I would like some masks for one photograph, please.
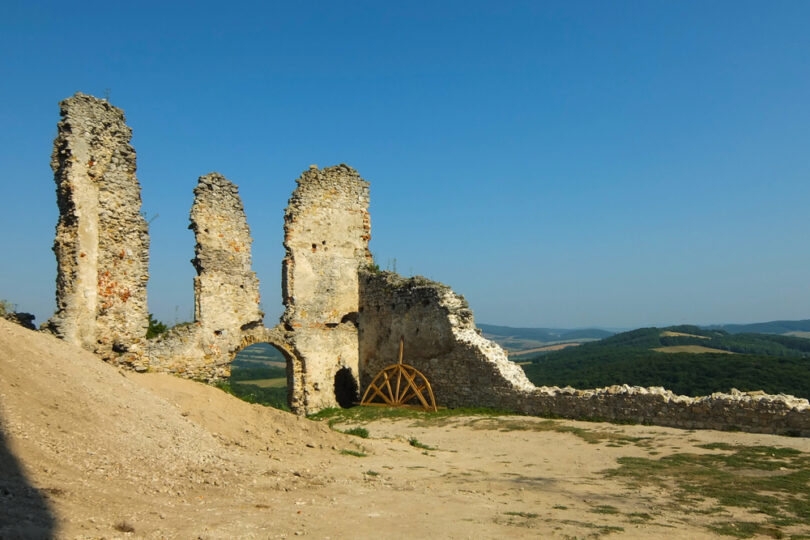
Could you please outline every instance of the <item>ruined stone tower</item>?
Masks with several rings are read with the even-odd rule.
[[[45,327],[67,341],[96,353],[108,360],[121,353],[139,350],[148,324],[146,294],[149,240],[146,222],[142,216],[140,186],[135,174],[136,160],[134,149],[130,146],[131,130],[126,124],[123,111],[100,99],[78,93],[60,103],[62,119],[58,126],[51,163],[55,176],[60,214],[54,247],[58,266],[56,295],[57,311]]]
[[[282,273],[282,294],[286,309],[281,323],[289,332],[296,359],[293,363],[290,398],[292,410],[299,412],[313,412],[323,408],[337,406],[341,401],[355,399],[359,375],[357,322],[359,306],[359,269],[372,262],[368,246],[370,237],[369,198],[368,183],[353,169],[344,164],[319,170],[315,165],[300,176],[285,213],[285,255]]]
[[[252,322],[260,322],[263,315],[259,309],[259,282],[251,267],[251,236],[237,186],[218,173],[212,173],[199,178],[190,214],[191,226],[196,238],[195,257],[192,262],[198,274],[194,279],[195,301],[195,319],[205,330],[220,331],[227,328],[239,327]]]

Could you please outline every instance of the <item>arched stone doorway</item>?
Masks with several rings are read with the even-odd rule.
[[[231,384],[240,384],[244,385],[245,379],[238,374],[241,366],[247,367],[252,363],[257,368],[264,366],[268,368],[266,373],[278,375],[266,379],[278,379],[282,377],[280,369],[283,365],[283,376],[286,380],[284,386],[286,390],[284,398],[286,406],[280,408],[296,412],[300,401],[301,375],[301,363],[286,340],[285,335],[280,326],[270,329],[258,325],[243,329],[241,344],[232,351],[230,361],[231,375],[230,380]],[[233,378],[234,361],[236,361],[237,378]],[[260,375],[261,371],[256,371],[252,374],[246,372],[244,376]],[[278,380],[273,382],[264,384],[278,384]],[[275,395],[281,395],[279,391],[275,391]]]

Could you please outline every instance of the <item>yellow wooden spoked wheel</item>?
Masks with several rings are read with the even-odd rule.
[[[385,367],[374,379],[365,392],[361,404],[366,405],[413,406],[429,411],[437,411],[435,399],[430,384],[425,376],[412,366],[400,363]]]

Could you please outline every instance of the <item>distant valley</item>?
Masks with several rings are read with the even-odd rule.
[[[568,347],[609,337],[616,332],[600,329],[562,329],[540,328],[521,328],[484,324],[478,324],[484,337],[496,342],[507,351],[510,356],[522,356],[562,349]]]

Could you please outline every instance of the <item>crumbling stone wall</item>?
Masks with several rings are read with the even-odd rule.
[[[57,188],[57,200],[60,212],[54,248],[58,264],[56,297],[57,311],[44,327],[65,340],[94,352],[107,360],[117,359],[119,354],[140,350],[148,323],[146,296],[149,240],[146,221],[141,215],[140,186],[136,177],[136,155],[130,143],[131,129],[126,125],[123,111],[100,99],[78,93],[60,103],[62,119],[59,123],[51,163]]]
[[[709,396],[695,397],[681,396],[659,387],[644,388],[625,385],[616,385],[611,387],[588,390],[579,390],[571,388],[539,387],[528,392],[516,391],[510,396],[504,396],[504,406],[527,414],[545,416],[552,415],[570,418],[595,418],[613,421],[626,421],[689,429],[739,430],[748,432],[810,437],[810,404],[808,400],[786,395],[768,395],[761,391],[741,392],[733,389],[728,393],[715,393]]]
[[[296,359],[292,366],[291,410],[302,413],[309,413],[355,399],[358,364],[357,316],[359,308],[359,291],[358,270],[372,262],[368,246],[370,237],[369,198],[368,183],[353,169],[345,165],[319,169],[314,165],[300,176],[285,213],[285,256],[282,266],[282,294],[286,310],[282,318],[283,327],[289,332]]]
[[[279,346],[284,337],[270,332],[262,324],[263,313],[259,309],[259,282],[252,270],[251,237],[238,187],[217,172],[199,177],[190,214],[191,227],[194,232],[196,241],[195,258],[191,261],[198,274],[194,280],[195,304],[195,320],[193,324],[175,327],[149,344],[139,368],[170,372],[187,377],[214,380],[230,376],[230,363],[238,350],[257,340],[269,341]]]
[[[319,170],[315,165],[301,175],[285,212],[285,256],[282,266],[283,299],[286,309],[279,325],[266,329],[259,306],[258,280],[251,269],[251,237],[237,187],[216,172],[199,178],[191,213],[191,226],[195,234],[195,321],[145,343],[148,248],[147,226],[140,214],[140,188],[135,175],[135,155],[122,111],[101,100],[78,93],[61,103],[62,116],[52,158],[60,215],[54,249],[58,261],[57,312],[44,327],[68,341],[137,370],[151,369],[209,381],[229,376],[233,355],[248,345],[264,341],[277,347],[288,361],[288,392],[292,410],[301,414],[351,402],[377,372],[397,359],[400,336],[405,338],[405,361],[423,372],[431,381],[439,406],[485,406],[511,409],[528,414],[641,422],[683,428],[739,429],[746,431],[810,436],[810,405],[806,399],[739,391],[696,398],[675,395],[665,389],[621,386],[591,390],[533,386],[499,346],[479,336],[468,303],[447,286],[419,277],[406,279],[393,273],[371,271],[368,183],[346,164]]]
[[[439,405],[448,407],[469,406],[504,407],[504,397],[517,390],[529,391],[534,388],[518,365],[510,361],[501,347],[481,336],[476,329],[472,312],[464,298],[456,294],[447,286],[419,276],[407,279],[392,272],[376,272],[365,270],[360,273],[360,290],[359,343],[361,382],[364,389],[380,370],[397,362],[400,338],[404,338],[404,362],[424,373],[430,382]]]
[[[216,332],[231,328],[240,328],[247,324],[261,322],[263,315],[259,309],[259,282],[251,267],[251,237],[244,210],[237,186],[218,173],[212,173],[199,178],[190,215],[191,226],[196,238],[195,257],[192,262],[198,274],[194,281],[195,299],[195,319],[205,328]]]
[[[364,271],[360,273],[361,299],[359,334],[361,379],[364,389],[382,368],[397,361],[400,336],[405,338],[404,362],[413,366],[426,375],[431,384],[439,407],[484,406],[508,409],[531,415],[628,421],[691,429],[735,429],[752,432],[810,436],[810,405],[807,400],[790,396],[736,391],[695,398],[677,395],[662,388],[646,388],[623,385],[590,390],[533,386],[518,365],[508,360],[502,349],[479,335],[475,330],[472,313],[464,299],[446,286],[420,277],[406,279],[393,273]]]

